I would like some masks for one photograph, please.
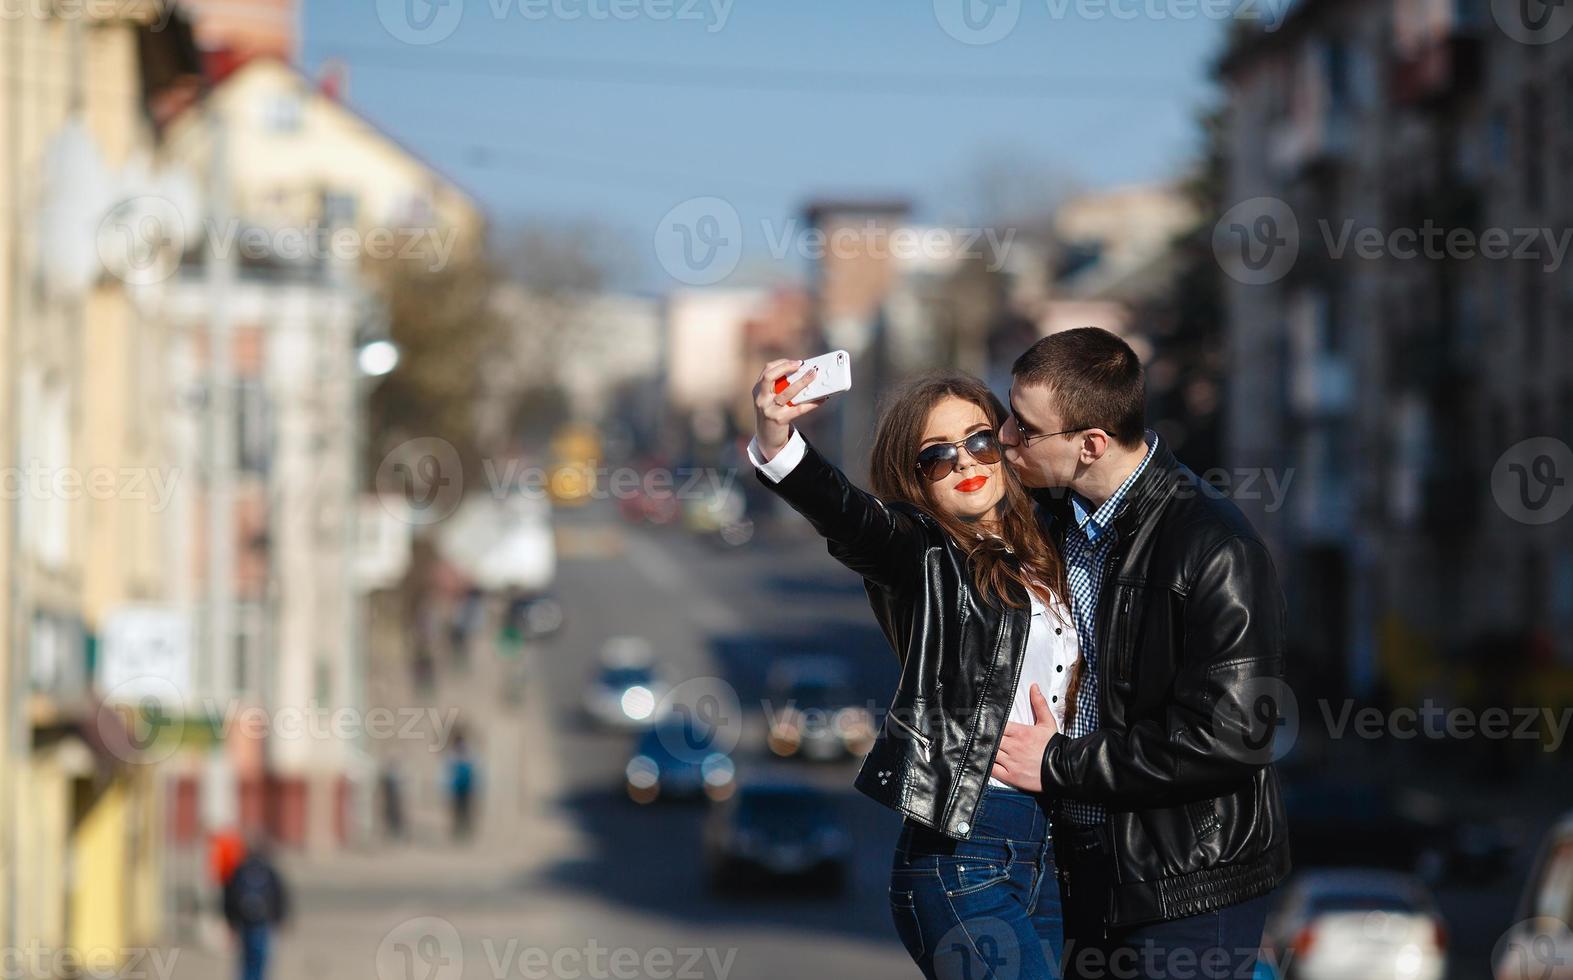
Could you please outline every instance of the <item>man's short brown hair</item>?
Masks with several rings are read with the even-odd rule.
[[[1093,326],[1054,333],[1037,341],[1015,361],[1012,371],[1016,384],[1047,385],[1061,416],[1061,424],[1065,429],[1104,428],[1123,447],[1133,447],[1143,443],[1145,432],[1145,393],[1143,371],[1139,358],[1127,343],[1109,331]]]

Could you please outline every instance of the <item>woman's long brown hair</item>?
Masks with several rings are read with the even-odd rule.
[[[1043,532],[1026,491],[1009,464],[1003,461],[997,470],[1005,488],[998,512],[997,537],[982,534],[971,524],[936,507],[929,495],[929,482],[917,471],[917,459],[930,413],[942,400],[953,397],[978,406],[996,433],[1008,415],[1003,405],[982,381],[964,372],[944,371],[922,375],[910,381],[888,397],[878,423],[870,461],[871,481],[875,494],[884,500],[902,501],[922,509],[946,530],[968,557],[976,587],[982,596],[1014,609],[1026,604],[1012,596],[1011,584],[1035,592],[1046,607],[1055,608],[1052,598],[1060,598],[1063,609],[1070,609],[1062,557]],[[1078,657],[1067,696],[1066,728],[1074,709],[1076,692],[1080,685],[1082,660]]]

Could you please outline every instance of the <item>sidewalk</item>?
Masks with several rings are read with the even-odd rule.
[[[508,703],[504,673],[516,666],[493,651],[494,615],[472,638],[466,669],[454,671],[444,660],[432,704],[460,708],[463,726],[471,733],[481,770],[476,837],[468,842],[449,841],[446,803],[440,791],[443,757],[440,747],[420,740],[389,743],[388,750],[398,751],[405,782],[406,838],[323,855],[280,853],[278,863],[292,893],[293,921],[277,937],[268,976],[285,980],[353,980],[456,980],[488,965],[481,949],[467,949],[478,936],[493,931],[542,937],[566,935],[572,924],[569,909],[545,900],[532,883],[537,874],[557,862],[588,854],[591,848],[558,808],[559,782],[548,726],[549,713],[535,649],[527,650],[519,667],[526,681],[520,702]],[[211,948],[193,945],[175,949],[170,980],[228,977],[237,972],[223,929],[215,929]],[[382,671],[372,688],[373,706],[404,707],[421,704],[408,683],[408,671]],[[443,969],[444,960],[460,965],[460,972]]]

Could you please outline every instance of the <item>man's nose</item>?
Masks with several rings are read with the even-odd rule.
[[[1014,447],[1017,443],[1014,437],[1015,431],[1015,427],[1009,418],[1000,427],[995,437],[1003,444]]]

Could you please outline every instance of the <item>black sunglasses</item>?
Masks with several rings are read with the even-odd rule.
[[[982,464],[995,464],[1001,460],[1001,448],[994,432],[990,430],[981,430],[956,443],[941,443],[928,446],[918,453],[916,468],[929,481],[936,482],[950,475],[955,469],[959,460],[959,448],[964,448],[973,459]]]

